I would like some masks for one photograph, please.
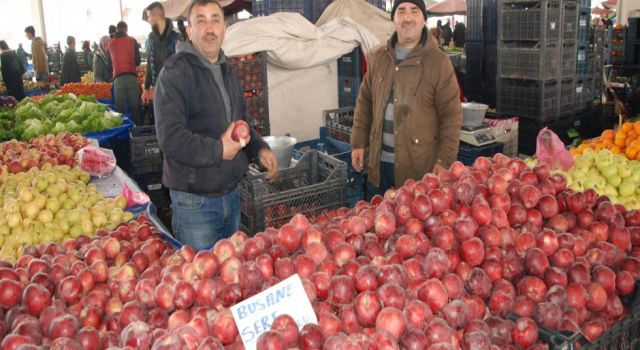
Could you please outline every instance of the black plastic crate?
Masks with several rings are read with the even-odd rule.
[[[116,159],[117,164],[124,172],[129,173],[131,169],[130,156],[130,143],[128,135],[123,136],[125,137],[114,137],[110,138],[101,144],[100,143],[100,147],[107,148],[112,150]]]
[[[628,18],[627,38],[625,39],[635,41],[640,39],[640,18],[636,17],[632,17],[634,18]]]
[[[573,77],[566,77],[561,80],[560,85],[559,111],[560,115],[570,113],[575,109],[575,93],[576,95],[575,81]]]
[[[560,73],[560,46],[558,41],[553,42],[539,43],[533,42],[501,43],[498,49],[498,70],[500,77],[505,78],[548,79],[556,78]]]
[[[497,38],[497,7],[496,0],[469,0],[467,3],[467,17],[466,42],[479,42],[483,41],[488,42],[495,42]]]
[[[324,110],[323,115],[324,123],[326,128],[327,136],[335,140],[347,143],[350,143],[351,132],[353,124],[354,112],[354,107],[343,107],[336,109]]]
[[[546,80],[510,79],[500,78],[497,83],[497,111],[499,115],[508,115],[526,117],[541,120],[548,120],[556,118],[559,114],[558,109],[559,105],[560,81],[556,79]]]
[[[313,16],[312,4],[313,0],[252,0],[252,12],[253,16],[265,16],[280,12],[290,12],[299,13],[310,21],[313,21],[312,14]]]
[[[466,60],[466,64],[465,79],[474,80],[479,80],[483,79],[483,69],[482,65],[483,61],[483,53],[484,43],[480,42],[468,42],[465,44]]]
[[[536,148],[536,142],[538,134],[542,129],[546,127],[552,130],[565,144],[569,142],[570,138],[567,134],[568,130],[573,127],[573,117],[569,114],[556,118],[557,119],[542,122],[542,121],[535,119],[521,117],[519,121],[518,150],[519,154],[531,155],[535,154]]]
[[[347,168],[345,163],[324,153],[313,150],[304,154],[293,166],[279,170],[278,178],[272,182],[267,182],[265,175],[251,166],[239,185],[241,196],[241,223],[248,233],[254,233],[262,231],[268,227],[278,227],[286,223],[296,214],[301,213],[312,219],[326,211],[338,209],[346,204],[345,190],[347,179]]]
[[[514,1],[500,0],[498,7],[499,26],[498,31],[498,35],[499,39],[509,41],[540,41],[559,40],[561,37],[561,4],[559,0],[542,0],[537,2],[525,1]]]
[[[578,33],[578,10],[579,6],[576,1],[571,1],[563,0],[561,6],[562,10],[562,40],[576,40]]]
[[[338,76],[355,76],[362,77],[362,51],[360,47],[356,47],[353,51],[339,58],[337,63],[338,67]]]
[[[584,109],[586,101],[585,89],[586,79],[584,76],[577,76],[575,82],[575,89],[574,106],[574,110],[580,110]]]
[[[317,21],[328,5],[330,4],[331,0],[314,0],[312,1],[311,2],[311,8],[310,21],[314,23]]]
[[[162,171],[162,164],[163,160],[158,141],[157,141],[155,124],[148,126],[142,126],[134,127],[129,130],[130,160],[131,172],[136,174]]]
[[[504,144],[501,142],[497,142],[490,144],[482,146],[474,146],[460,141],[459,148],[457,159],[466,165],[472,165],[476,158],[483,156],[486,157],[491,157],[495,154],[504,152],[503,151]]]
[[[576,65],[575,74],[580,76],[581,75],[587,75],[588,73],[589,66],[588,57],[588,48],[585,46],[578,46],[576,53]]]
[[[563,41],[561,48],[561,53],[560,76],[563,77],[570,76],[574,76],[576,71],[577,46],[576,41]]]
[[[339,107],[355,106],[357,99],[362,79],[358,76],[338,76],[338,87]]]
[[[169,189],[162,184],[162,172],[152,172],[148,173],[132,174],[132,179],[137,183],[141,190],[148,194],[150,199],[157,208],[163,208],[168,207],[171,203],[169,192]]]
[[[591,18],[590,13],[590,9],[586,10],[586,11],[581,9],[578,14],[578,27],[577,32],[578,30],[577,40],[582,43],[586,43],[590,41],[590,20]]]
[[[267,65],[267,60],[266,53],[262,52],[256,53],[239,57],[231,57],[229,60],[234,68],[239,79],[244,89],[244,96],[246,103],[248,116],[250,117],[249,122],[257,132],[264,136],[269,135],[270,131],[268,96]]]

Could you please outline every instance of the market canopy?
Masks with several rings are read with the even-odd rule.
[[[445,16],[452,15],[466,15],[467,11],[467,5],[465,0],[444,0],[444,1],[428,6],[427,11],[430,14]]]
[[[617,0],[609,0],[601,3],[603,7],[610,9],[615,9],[617,6]]]

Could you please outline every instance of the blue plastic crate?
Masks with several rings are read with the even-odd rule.
[[[488,145],[478,147],[467,144],[463,142],[460,142],[458,154],[457,159],[466,165],[472,165],[476,158],[483,156],[486,157],[491,157],[495,154],[503,151],[504,144],[500,142],[493,143]]]
[[[252,0],[252,14],[255,16],[266,16],[280,12],[290,12],[299,13],[310,21],[313,21],[313,11],[312,4],[314,0]]]
[[[359,76],[338,76],[338,85],[339,107],[346,107],[355,106],[359,91],[360,86],[362,81]]]
[[[589,69],[588,54],[588,50],[586,46],[582,46],[584,47],[578,47],[577,51],[576,66],[576,75],[581,76],[587,75]]]
[[[473,41],[478,42],[482,41],[489,42],[495,42],[497,37],[497,9],[496,0],[469,0],[467,3],[467,18],[466,41],[469,42]]]
[[[578,33],[577,38],[578,42],[583,44],[590,42],[590,21],[591,19],[590,10],[581,10],[578,15]]]

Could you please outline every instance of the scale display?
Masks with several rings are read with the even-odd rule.
[[[468,127],[462,127],[461,132],[460,140],[466,143],[477,147],[487,145],[493,143],[497,141],[491,130],[490,126],[488,124],[484,124],[477,127],[470,128]]]

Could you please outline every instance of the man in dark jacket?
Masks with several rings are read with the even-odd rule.
[[[459,47],[460,48],[464,47],[466,39],[466,27],[464,23],[460,22],[456,23],[455,28],[453,34],[453,38],[455,43],[455,47]]]
[[[163,170],[163,183],[170,191],[173,212],[172,225],[174,234],[178,240],[199,250],[213,246],[217,240],[228,237],[238,229],[240,218],[240,197],[238,185],[248,167],[249,162],[258,160],[267,170],[266,179],[273,180],[277,175],[277,159],[257,132],[251,130],[249,143],[243,148],[241,143],[230,139],[235,120],[247,120],[247,111],[243,95],[243,88],[221,49],[225,31],[224,15],[221,4],[215,0],[197,0],[192,2],[188,10],[190,42],[178,42],[177,53],[167,60],[157,79],[154,96],[154,106],[156,117],[157,138],[164,157]]]
[[[131,118],[136,125],[142,125],[140,105],[140,93],[137,81],[137,71],[136,67],[140,65],[141,61],[139,46],[135,39],[127,35],[127,24],[122,21],[117,24],[117,31],[115,37],[108,42],[108,49],[111,59],[113,73],[114,91],[114,95],[116,110],[121,113],[125,113],[127,102],[131,111]]]
[[[61,75],[61,84],[63,85],[67,83],[80,82],[81,80],[81,76],[79,63],[78,63],[75,49],[76,45],[74,36],[67,36],[67,49],[63,57],[63,63]]]
[[[152,2],[146,9],[147,19],[148,23],[153,27],[146,43],[146,49],[148,57],[145,80],[142,97],[143,103],[146,104],[152,101],[154,85],[159,73],[163,66],[165,60],[176,52],[176,42],[181,39],[181,35],[173,28],[173,24],[171,20],[165,17],[164,8],[160,2]]]
[[[448,20],[447,22],[443,27],[443,31],[442,35],[443,43],[444,46],[451,46],[452,48],[453,44],[450,42],[453,38],[453,34],[450,23]]]
[[[26,72],[18,57],[14,51],[10,50],[8,45],[5,40],[0,40],[0,62],[2,77],[6,86],[8,94],[20,102],[25,96],[22,75]]]

